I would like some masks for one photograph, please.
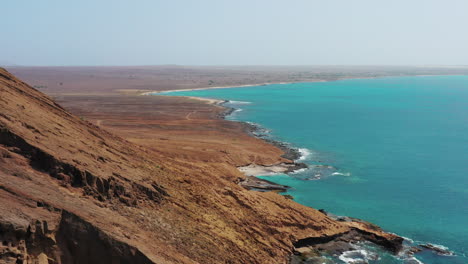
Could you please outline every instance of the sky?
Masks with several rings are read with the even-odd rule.
[[[468,0],[212,0],[6,0],[1,3],[0,26],[0,64],[21,65],[155,65],[168,64],[191,65],[468,65]]]

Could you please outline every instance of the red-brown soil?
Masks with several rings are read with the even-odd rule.
[[[315,243],[352,232],[396,251],[401,243],[401,238],[384,232],[372,225],[360,222],[338,222],[311,208],[296,203],[276,193],[248,191],[237,183],[245,177],[235,167],[251,163],[270,164],[283,161],[280,149],[245,134],[242,125],[218,119],[223,109],[200,101],[180,98],[141,96],[62,95],[57,97],[58,102],[74,114],[70,113],[50,98],[16,78],[5,70],[0,70],[0,263],[287,263],[296,243]]]

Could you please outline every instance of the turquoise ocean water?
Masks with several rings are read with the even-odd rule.
[[[321,208],[338,215],[344,215],[368,220],[389,231],[413,240],[414,244],[431,243],[448,247],[457,256],[439,256],[430,252],[424,252],[415,256],[423,263],[468,263],[468,166],[468,76],[430,76],[424,77],[394,77],[374,79],[355,79],[315,83],[280,84],[254,87],[174,92],[168,95],[186,95],[231,100],[229,105],[241,109],[231,115],[229,119],[256,123],[269,130],[269,136],[275,139],[288,142],[294,147],[301,148],[304,155],[302,161],[310,165],[311,169],[290,175],[263,176],[269,180],[294,187],[288,193],[294,196],[297,202],[316,208]],[[418,263],[405,260],[381,260],[369,263]],[[333,167],[316,166],[325,165]]]

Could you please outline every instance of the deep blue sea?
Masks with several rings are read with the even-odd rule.
[[[354,79],[326,82],[269,85],[263,86],[167,93],[171,95],[186,95],[231,100],[230,106],[240,108],[229,119],[252,122],[260,125],[269,131],[269,136],[301,149],[304,154],[302,161],[310,165],[310,169],[295,174],[268,176],[264,177],[275,182],[291,186],[293,190],[287,191],[299,203],[316,208],[322,208],[334,214],[350,216],[370,221],[389,231],[413,240],[414,244],[431,243],[448,247],[457,256],[439,256],[428,251],[415,255],[421,263],[468,263],[468,177],[468,76],[429,76],[425,77],[395,77],[372,79]],[[417,263],[402,259],[392,260],[384,257],[371,263]]]

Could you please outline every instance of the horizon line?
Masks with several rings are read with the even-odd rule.
[[[7,64],[0,64],[0,67],[53,67],[57,68],[64,67],[120,67],[159,67],[163,66],[184,67],[468,67],[468,64],[400,64],[128,64],[130,65],[121,64],[83,65],[38,65]]]

